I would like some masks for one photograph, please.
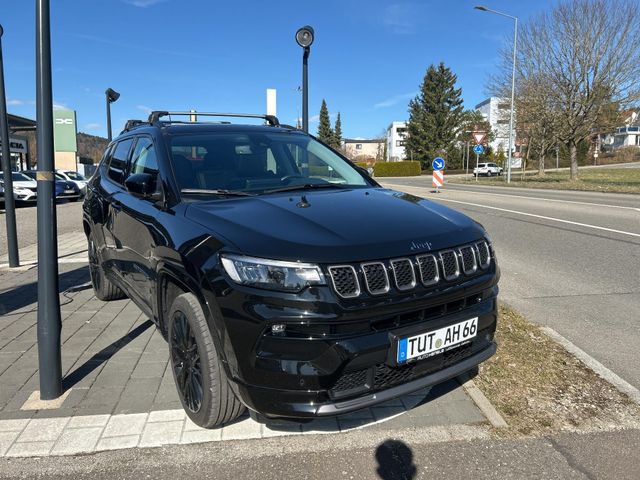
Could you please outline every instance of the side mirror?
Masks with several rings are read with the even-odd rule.
[[[360,173],[364,175],[368,178],[372,178],[373,176],[373,168],[364,168],[357,165],[355,167]]]
[[[156,181],[155,177],[147,173],[131,174],[125,181],[125,186],[130,193],[141,198],[151,198],[156,190]]]

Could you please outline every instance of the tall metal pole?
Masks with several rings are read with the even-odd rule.
[[[45,401],[57,398],[62,394],[62,377],[60,344],[61,322],[58,282],[58,263],[56,214],[54,180],[53,122],[50,29],[50,0],[36,0],[36,83],[38,171],[36,176],[38,185],[37,212],[38,262],[38,297],[37,330],[39,364],[40,398]]]
[[[113,141],[112,140],[112,126],[111,122],[110,101],[108,94],[105,95],[106,99],[106,104],[107,126],[107,137],[109,142]]]
[[[302,115],[303,131],[308,134],[309,128],[308,101],[308,59],[310,52],[310,48],[306,46],[303,50],[303,68],[302,91]]]
[[[511,183],[511,174],[512,152],[514,144],[514,133],[513,129],[514,117],[515,89],[516,51],[517,53],[517,29],[518,21],[517,17],[514,17],[514,38],[513,53],[512,76],[511,101],[510,111],[509,136],[508,168],[507,175],[507,183]]]
[[[17,237],[15,203],[13,193],[12,173],[13,169],[11,164],[9,135],[4,73],[1,38],[3,34],[3,29],[0,25],[0,139],[2,143],[2,169],[4,172],[4,184],[5,194],[4,198],[5,208],[5,218],[6,224],[9,265],[12,268],[19,266],[19,255]]]

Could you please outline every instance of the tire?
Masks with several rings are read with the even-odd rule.
[[[245,408],[231,389],[225,370],[218,356],[210,330],[199,302],[193,294],[185,293],[175,299],[169,311],[168,341],[170,354],[170,360],[174,379],[183,408],[191,420],[197,425],[204,428],[212,428],[229,422],[237,418],[244,412]]]
[[[491,171],[487,171],[487,177],[491,177],[492,176],[492,172]]]
[[[106,278],[92,233],[88,238],[88,248],[89,266],[91,281],[96,298],[102,301],[110,301],[125,298],[126,296],[121,289],[113,284]]]

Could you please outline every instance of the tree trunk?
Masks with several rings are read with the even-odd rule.
[[[545,170],[545,146],[543,141],[540,151],[538,166],[538,175],[542,177],[545,173],[544,168]]]
[[[575,142],[569,142],[570,162],[570,180],[574,181],[578,180],[578,173],[577,150],[577,146]]]

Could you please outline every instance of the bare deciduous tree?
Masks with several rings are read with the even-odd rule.
[[[517,129],[523,124],[534,138],[542,158],[551,146],[550,139],[564,143],[570,152],[571,166],[571,179],[578,179],[577,147],[580,142],[589,139],[593,134],[614,128],[618,110],[638,102],[640,98],[640,11],[635,0],[564,0],[557,4],[552,11],[540,14],[526,23],[520,32],[517,59]],[[505,86],[510,77],[510,60],[505,59],[504,72],[493,79],[492,91],[504,96]]]

